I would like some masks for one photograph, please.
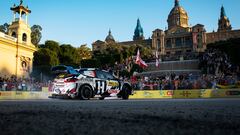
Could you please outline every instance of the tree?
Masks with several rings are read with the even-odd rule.
[[[80,60],[80,56],[79,58],[77,51],[75,50],[77,49],[68,44],[64,44],[60,46],[60,52],[59,57],[60,63],[66,65],[76,67],[77,65],[77,68],[80,64],[79,62]]]
[[[6,24],[0,25],[0,32],[2,32],[6,34],[8,33],[9,24],[8,23],[4,23]]]
[[[79,62],[80,64],[81,60],[91,59],[92,56],[91,49],[86,46],[88,45],[82,45],[78,48],[76,48],[77,53],[79,58],[80,58]]]
[[[59,43],[55,41],[51,40],[48,40],[46,41],[44,46],[41,47],[46,48],[47,48],[52,51],[56,53],[59,58],[60,51],[61,51]]]
[[[40,74],[45,76],[46,80],[47,80],[51,79],[52,75],[51,77],[51,67],[54,66],[58,65],[59,63],[59,61],[56,53],[47,48],[42,48],[40,49],[34,53],[33,64],[33,71],[32,76],[36,78],[38,80],[42,80],[42,78],[40,78]]]
[[[44,65],[47,66],[54,66],[59,64],[59,61],[56,53],[52,51],[47,48],[41,48],[43,49],[39,49],[36,53],[35,51],[34,56],[33,65],[36,66]]]
[[[32,44],[37,45],[38,45],[42,37],[42,32],[41,34],[42,28],[42,27],[38,25],[33,25],[31,28],[31,32],[32,30],[31,35],[31,40]]]
[[[121,46],[120,46],[117,44],[108,44],[107,46],[106,44],[106,49],[98,51],[92,52],[94,53],[94,57],[93,58],[99,61],[102,67],[109,66],[114,66],[114,65],[116,62],[121,63],[123,60],[121,52]]]
[[[142,46],[143,45],[138,45],[135,50],[135,56],[137,54],[137,50],[139,49],[141,53],[141,58],[144,59],[149,59],[153,57],[152,51],[151,48]]]
[[[129,49],[130,51],[129,47],[123,46],[122,49],[122,53],[123,59],[126,59],[130,57],[131,56],[130,53]]]
[[[81,67],[84,68],[93,68],[100,67],[100,62],[96,59],[83,59],[81,62]]]

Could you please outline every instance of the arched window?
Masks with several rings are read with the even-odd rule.
[[[26,33],[24,33],[23,32],[22,41],[26,42],[27,41],[27,37]]]
[[[16,32],[12,32],[12,35],[11,36],[15,38],[17,37]]]

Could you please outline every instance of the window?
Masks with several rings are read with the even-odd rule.
[[[182,42],[181,38],[176,38],[175,43],[176,41],[176,47],[178,47],[182,46]]]
[[[180,25],[180,16],[178,16],[176,21],[177,25]]]
[[[185,40],[185,44],[187,47],[191,47],[192,45],[192,38],[188,37],[186,37]]]
[[[22,37],[22,41],[26,42],[27,40],[27,35],[24,33]]]
[[[108,72],[104,72],[104,75],[106,79],[110,79],[113,80],[114,79],[113,75]]]
[[[171,42],[170,38],[169,40],[168,38],[166,42],[166,47],[169,48],[171,48],[172,47]]]
[[[97,70],[99,71],[96,71],[97,75],[97,78],[104,79],[114,79],[114,78],[111,74],[107,72],[101,71]]]
[[[16,32],[12,32],[12,37],[16,38],[17,37]]]

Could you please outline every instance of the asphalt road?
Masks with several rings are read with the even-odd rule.
[[[102,101],[96,100],[85,101],[75,100],[70,100],[48,99],[50,100],[12,101],[0,101],[0,134],[3,135],[7,134],[20,135],[33,135],[37,134],[56,135],[81,134],[88,135],[106,135],[110,134],[119,135],[171,135],[176,134],[203,135],[201,134],[218,135],[224,134],[233,135],[240,135],[240,99],[179,99],[157,100],[130,100],[126,101],[122,100],[106,100]]]

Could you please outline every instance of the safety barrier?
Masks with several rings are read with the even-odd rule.
[[[35,99],[48,99],[49,94],[48,89],[49,88],[44,88],[43,86],[42,91],[38,92],[28,91],[0,91],[0,100],[25,100],[30,99],[28,100]]]
[[[130,96],[130,99],[168,99],[172,99],[177,98],[175,99],[193,98],[240,98],[240,89],[203,89],[201,90],[161,90],[143,91],[144,90],[139,91],[135,91],[134,93],[135,94]]]
[[[134,91],[134,95],[132,95],[128,98],[133,99],[176,99],[205,98],[240,98],[240,89],[203,89],[201,90],[154,90],[148,91],[146,90]],[[48,99],[50,92],[49,94],[48,89],[47,87],[43,87],[41,92],[34,92],[28,91],[30,92],[24,91],[0,91],[0,100],[15,100],[34,99]]]

